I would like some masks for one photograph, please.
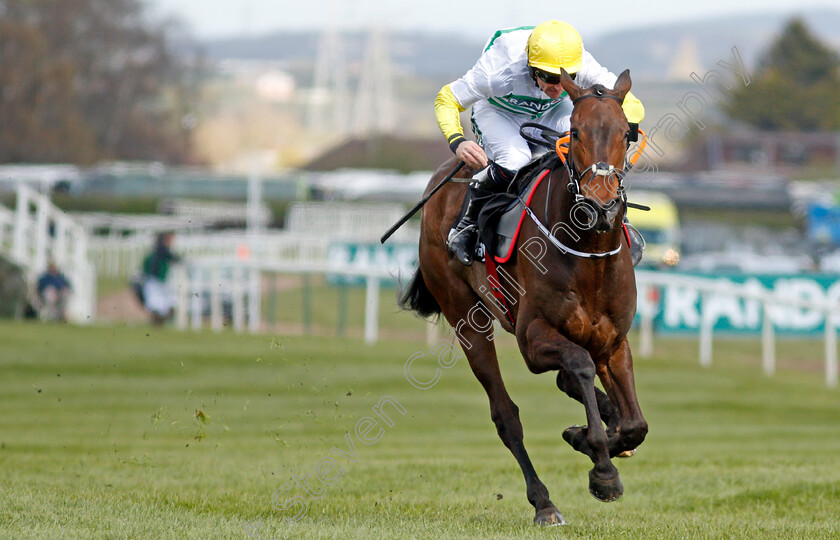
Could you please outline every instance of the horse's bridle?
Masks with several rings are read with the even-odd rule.
[[[585,169],[583,173],[579,172],[572,161],[572,128],[570,131],[562,135],[556,142],[556,150],[569,175],[570,181],[567,188],[574,194],[576,202],[580,202],[584,200],[581,188],[581,184],[586,174],[591,174],[590,180],[596,176],[610,177],[615,176],[618,182],[618,187],[617,191],[622,200],[626,204],[626,194],[623,184],[623,179],[633,166],[625,156],[625,167],[619,170],[613,165],[602,162],[595,163]],[[621,104],[624,99],[605,93],[603,88],[596,86],[594,89],[595,93],[580,96],[572,101],[573,106],[586,98],[613,99]],[[629,149],[630,142],[627,138],[627,148]],[[562,151],[562,145],[566,145]]]
[[[576,203],[584,200],[580,186],[584,174],[590,173],[594,176],[616,176],[619,184],[618,191],[621,200],[621,204],[628,205],[626,193],[623,184],[623,178],[629,173],[646,147],[646,138],[644,132],[639,130],[642,137],[639,147],[630,158],[625,157],[625,165],[623,169],[617,169],[612,165],[601,162],[591,165],[581,175],[576,169],[571,161],[571,131],[562,133],[537,123],[527,122],[520,126],[520,135],[531,143],[542,146],[547,146],[554,149],[566,169],[570,179],[568,189],[574,194]],[[603,258],[617,254],[621,248],[621,242],[616,249],[607,252],[597,253],[581,252],[563,244],[548,230],[520,196],[519,199],[529,216],[535,223],[538,229],[561,251],[583,258]],[[580,96],[573,101],[573,106],[585,98],[612,99],[623,102],[621,98],[605,93],[603,88],[595,87],[595,93]],[[524,133],[524,128],[535,128],[543,131],[542,137],[544,141],[538,139]],[[546,141],[552,140],[548,136],[558,137],[553,144],[546,145]],[[627,142],[628,150],[631,142],[628,137]]]

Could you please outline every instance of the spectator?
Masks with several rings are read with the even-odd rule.
[[[66,322],[65,308],[67,300],[72,291],[71,285],[69,281],[53,261],[49,261],[47,270],[39,276],[37,283],[37,298],[39,309],[39,315],[41,319]]]
[[[171,264],[180,262],[182,258],[171,252],[171,247],[175,234],[171,232],[163,232],[157,236],[155,248],[143,261],[143,282],[142,289],[145,309],[149,312],[155,325],[161,325],[171,318],[176,302],[176,296],[167,283],[167,279]]]

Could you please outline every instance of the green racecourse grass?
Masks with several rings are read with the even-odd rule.
[[[840,538],[840,391],[825,389],[820,369],[821,342],[780,342],[780,371],[772,380],[760,376],[758,342],[716,341],[714,367],[705,370],[696,364],[696,340],[660,340],[655,358],[636,361],[637,387],[651,433],[634,458],[616,461],[625,485],[625,497],[611,504],[599,503],[587,493],[588,459],[572,450],[560,438],[564,427],[584,421],[583,408],[556,390],[552,375],[530,375],[508,336],[500,340],[502,370],[513,398],[519,405],[531,458],[569,526],[544,529],[534,526],[519,467],[497,438],[483,392],[463,360],[444,372],[436,386],[423,391],[407,383],[402,366],[414,352],[427,353],[414,364],[417,379],[434,375],[432,354],[421,341],[388,341],[369,348],[356,340],[180,333],[143,327],[82,327],[1,323],[0,332],[0,538],[248,538],[246,524],[263,522],[255,538]],[[309,476],[309,486],[325,491],[297,524],[284,521],[292,512],[272,509],[271,494],[294,476]],[[386,395],[394,396],[407,412],[403,416],[386,407],[395,422],[375,445],[360,444],[353,427]],[[315,479],[315,464],[332,454],[344,475],[329,487]],[[355,464],[330,453],[332,447],[348,450],[344,434],[351,432],[358,458]],[[306,493],[296,488],[284,493],[279,501]]]

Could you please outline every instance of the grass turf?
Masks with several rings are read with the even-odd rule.
[[[431,351],[422,342],[390,341],[368,348],[356,340],[181,333],[142,327],[86,328],[39,324],[1,323],[0,334],[0,538],[838,538],[840,530],[840,393],[826,389],[817,369],[823,346],[818,342],[781,342],[778,348],[781,370],[772,380],[760,376],[758,342],[717,341],[713,369],[696,366],[696,340],[657,341],[659,356],[635,362],[640,401],[652,431],[634,458],[617,461],[626,495],[614,504],[597,503],[587,492],[588,459],[568,448],[559,435],[567,425],[584,422],[583,407],[558,392],[551,376],[529,374],[508,336],[499,340],[502,367],[511,395],[520,407],[528,451],[569,526],[558,528],[535,528],[519,468],[496,436],[483,392],[464,360],[443,371],[434,387],[422,391],[407,382],[403,365],[412,354],[424,352],[412,367],[416,379],[431,379],[436,370]],[[405,410],[405,416],[385,405],[393,427],[381,422],[382,438],[370,446],[359,441],[355,426],[385,396],[393,396]],[[272,492],[305,476],[316,497],[294,487],[277,498],[279,503],[298,495],[308,501],[307,513],[296,523],[286,521],[295,509],[272,509]],[[316,464],[332,456],[342,471],[320,472],[335,483],[325,486],[315,478]],[[333,447],[355,455],[355,463],[330,451]]]

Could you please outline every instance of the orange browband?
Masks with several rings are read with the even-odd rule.
[[[566,163],[566,157],[569,152],[569,147],[563,145],[569,145],[571,138],[569,134],[565,134],[556,141],[555,146],[556,151],[562,162]],[[634,166],[646,148],[647,138],[643,130],[639,129],[639,133],[641,136],[640,144],[630,157],[628,161],[631,168]]]

